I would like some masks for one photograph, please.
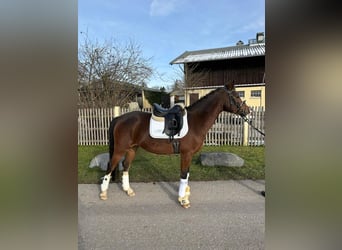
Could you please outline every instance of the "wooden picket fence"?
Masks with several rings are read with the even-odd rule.
[[[216,121],[208,132],[203,145],[242,145],[255,146],[264,145],[264,137],[246,123],[243,120],[240,116],[226,112],[222,112],[218,117]],[[78,145],[108,145],[108,131],[110,122],[117,114],[115,113],[113,108],[95,108],[91,109],[78,109]],[[263,107],[252,107],[253,113],[247,117],[252,121],[254,126],[263,131],[265,126],[265,111]],[[130,111],[127,109],[120,109],[120,115]],[[145,112],[151,112],[151,109],[144,109]]]

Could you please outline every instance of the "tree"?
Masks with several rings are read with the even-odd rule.
[[[169,108],[170,104],[170,95],[165,91],[165,87],[160,87],[159,90],[147,89],[144,90],[145,97],[152,106],[154,102],[155,103],[160,104],[161,106],[165,108]]]
[[[208,69],[199,68],[199,64],[197,63],[191,63],[193,64],[187,63],[189,64],[184,64],[184,69],[179,65],[178,69],[176,69],[176,72],[177,78],[174,82],[174,84],[172,87],[173,90],[182,90],[186,87],[190,87],[203,86],[207,83],[210,72],[210,70]]]
[[[93,42],[85,34],[85,39],[79,48],[78,55],[78,72],[79,94],[79,105],[83,107],[105,107],[122,106],[135,99],[137,93],[141,93],[141,88],[146,85],[147,80],[153,75],[153,69],[151,65],[151,58],[145,58],[140,47],[137,43],[130,41],[124,44],[121,44],[112,40],[101,43],[97,41]]]

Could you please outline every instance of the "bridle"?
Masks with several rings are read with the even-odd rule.
[[[243,101],[241,104],[237,102],[234,96],[233,95],[233,91],[229,90],[228,90],[226,86],[224,86],[224,89],[228,94],[230,102],[230,105],[235,105],[237,108],[238,109],[237,112],[241,117],[245,117],[246,115],[245,116],[243,109],[242,111],[242,106],[244,105],[246,101]]]
[[[244,101],[240,104],[236,101],[234,96],[233,95],[233,91],[229,90],[228,90],[226,86],[224,86],[224,89],[228,94],[230,102],[231,105],[235,105],[238,109],[237,113],[242,117],[244,121],[248,124],[254,129],[264,136],[265,136],[265,133],[259,130],[259,129],[252,125],[252,121],[248,119],[244,113],[243,109],[242,111],[242,107],[244,105],[246,101]],[[241,110],[242,112],[240,113]]]

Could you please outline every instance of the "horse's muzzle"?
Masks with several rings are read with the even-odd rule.
[[[245,100],[239,110],[239,115],[243,117],[244,117],[251,113],[252,110],[251,109],[248,105],[245,104]]]

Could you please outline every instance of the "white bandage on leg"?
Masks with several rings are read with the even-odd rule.
[[[186,187],[188,186],[188,182],[189,174],[188,172],[187,177],[186,179],[180,179],[179,191],[178,195],[179,193],[179,197],[184,197],[186,192]]]
[[[130,187],[129,182],[129,175],[128,171],[123,171],[122,180],[122,187],[124,191],[128,191]]]
[[[111,180],[111,175],[109,174],[107,175],[105,175],[102,182],[101,187],[101,191],[104,192],[102,191],[107,191],[109,186],[110,178]]]

